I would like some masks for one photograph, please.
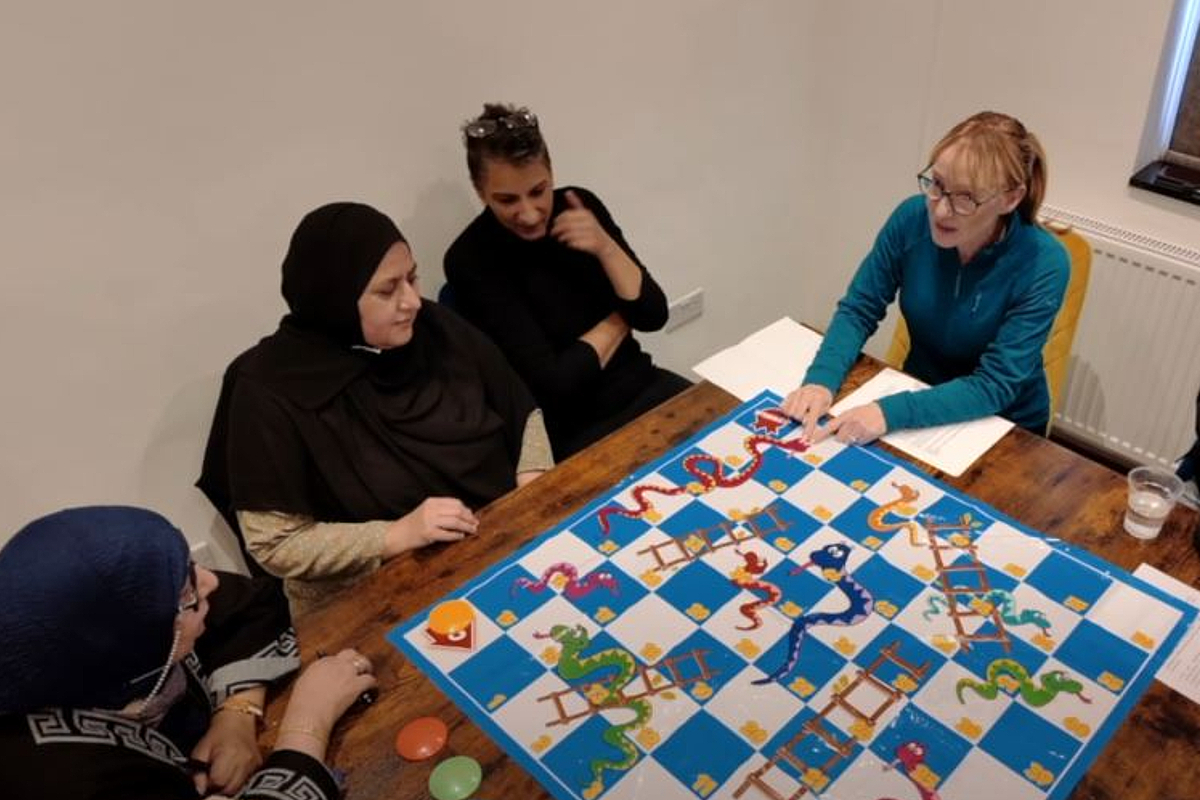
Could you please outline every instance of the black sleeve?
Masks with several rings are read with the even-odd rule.
[[[465,312],[497,345],[537,397],[547,404],[558,405],[568,401],[579,392],[587,392],[603,373],[594,348],[577,338],[561,350],[556,350],[525,302],[502,277],[509,271],[494,262],[492,254],[483,252],[484,248],[469,229],[447,252],[444,261],[445,274]]]
[[[1191,475],[1193,477],[1200,473],[1200,395],[1198,393],[1196,407],[1196,416],[1195,420],[1196,438],[1189,453],[1185,458],[1187,464]]]
[[[506,443],[515,468],[520,456],[525,426],[531,412],[538,407],[528,388],[493,341],[469,322],[443,306],[430,302],[422,313],[437,314],[440,325],[470,356],[481,379],[488,405],[505,420]]]
[[[232,478],[228,454],[230,443],[229,427],[231,398],[241,360],[244,355],[234,361],[225,372],[204,452],[201,473],[195,484],[212,504],[235,535],[247,566],[252,575],[262,576],[268,575],[250,554],[238,522],[232,498]]]
[[[574,191],[593,214],[604,229],[635,263],[642,272],[641,292],[637,298],[628,301],[614,295],[617,310],[633,330],[649,332],[659,330],[667,323],[668,307],[665,294],[625,239],[622,232],[601,200],[593,192],[575,186]]]
[[[315,515],[312,498],[318,494],[307,484],[310,456],[309,451],[283,398],[251,378],[243,377],[233,388],[230,399],[228,448],[226,452],[230,477],[230,501],[235,511],[271,511]]]
[[[218,572],[219,586],[208,598],[210,606],[204,633],[196,643],[195,654],[208,677],[210,697],[215,707],[231,694],[253,686],[267,685],[296,671],[299,666],[299,653],[287,603],[279,581],[273,578],[250,578],[232,573]]]
[[[260,769],[252,775],[238,797],[242,800],[280,800],[284,798],[304,798],[308,800],[336,800],[340,795],[340,790],[334,777],[322,763],[306,754],[290,750],[277,750],[269,755]]]
[[[299,479],[285,480],[283,476],[304,475],[308,455],[296,427],[278,397],[252,379],[241,374],[240,367],[248,353],[235,360],[226,371],[206,446],[201,474],[196,485],[207,497],[235,534],[251,575],[264,576],[268,574],[249,553],[237,519],[237,511],[278,511],[297,514],[312,514],[312,493]]]

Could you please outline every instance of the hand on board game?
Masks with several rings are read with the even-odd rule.
[[[814,444],[832,436],[841,442],[849,444],[864,444],[872,441],[887,433],[886,420],[878,403],[873,402],[865,405],[855,407],[833,418],[817,431],[815,436],[811,440]]]
[[[833,394],[828,388],[817,384],[806,384],[788,394],[781,407],[783,411],[803,425],[803,437],[812,442],[817,433],[819,420],[828,410],[832,404]]]
[[[1112,564],[1040,535],[881,449],[794,448],[795,436],[780,436],[779,397],[764,392],[617,484],[581,511],[545,531],[394,629],[387,637],[478,725],[494,733],[505,754],[558,798],[694,796],[766,799],[764,788],[797,782],[792,767],[806,754],[828,750],[826,765],[805,770],[805,795],[818,786],[823,797],[974,798],[982,785],[1011,800],[1065,800],[1191,622],[1189,614],[1148,593]],[[869,404],[840,415],[818,430],[823,437],[877,436],[885,424],[880,410]],[[452,795],[433,793],[433,798],[458,800],[476,790],[470,781]]]
[[[385,535],[384,558],[390,558],[409,550],[420,548],[435,542],[450,542],[462,540],[466,535],[475,533],[478,526],[478,520],[468,507],[455,497],[430,497],[410,513],[392,523]]]

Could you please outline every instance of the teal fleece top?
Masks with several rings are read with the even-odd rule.
[[[896,293],[913,342],[903,370],[931,385],[928,389],[901,393],[879,400],[889,431],[959,422],[997,414],[1035,432],[1044,433],[1050,414],[1049,393],[1041,355],[1054,319],[1062,303],[1070,272],[1069,255],[1052,234],[1011,214],[1001,239],[980,251],[968,264],[960,264],[956,248],[939,248],[932,240],[925,197],[918,195],[903,201],[891,215],[840,301],[825,338],[803,382],[821,384],[836,394],[866,340],[874,333]]]

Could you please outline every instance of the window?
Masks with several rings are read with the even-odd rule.
[[[1130,180],[1131,185],[1200,205],[1200,48],[1196,45],[1200,34],[1196,28],[1200,17],[1200,0],[1180,0],[1174,24],[1176,55],[1170,68],[1163,94],[1162,141],[1159,157],[1136,173]]]
[[[1177,156],[1182,156],[1182,160],[1196,166],[1200,166],[1200,50],[1193,41],[1192,55],[1177,113],[1168,153]]]

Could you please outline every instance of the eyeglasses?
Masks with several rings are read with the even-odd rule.
[[[985,199],[977,199],[969,192],[948,192],[943,184],[932,175],[929,169],[917,175],[918,189],[927,197],[935,202],[940,200],[944,197],[948,199],[951,210],[957,216],[969,216],[977,212],[981,206],[1003,193],[999,191]]]
[[[196,567],[194,561],[189,560],[188,564],[189,576],[189,580],[183,590],[178,608],[178,612],[182,613],[197,610],[201,601],[198,585]]]
[[[467,124],[463,129],[467,137],[477,139],[491,137],[502,128],[508,130],[520,128],[536,128],[538,124],[536,116],[527,109],[520,109],[509,115],[497,118],[478,119]]]

